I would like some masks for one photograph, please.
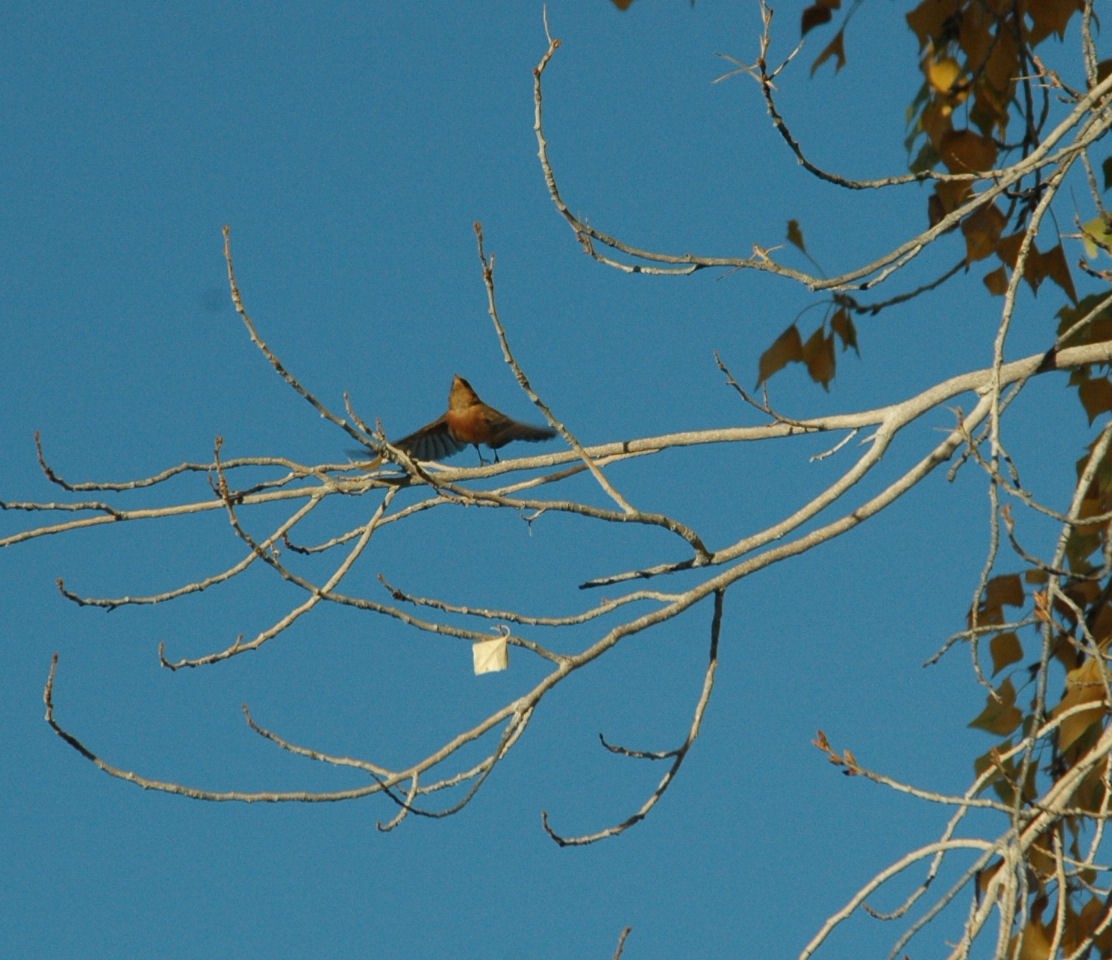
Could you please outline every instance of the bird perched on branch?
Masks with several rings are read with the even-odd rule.
[[[495,451],[494,460],[498,460],[497,450],[511,441],[522,440],[533,442],[552,439],[557,432],[549,427],[536,426],[515,421],[482,401],[468,382],[458,375],[454,375],[449,395],[448,410],[439,418],[392,444],[417,460],[443,459],[461,451],[468,445],[475,445],[482,463],[482,454],[478,447],[483,444]]]

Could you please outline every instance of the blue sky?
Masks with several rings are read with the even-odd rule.
[[[240,704],[296,742],[398,764],[525,689],[535,667],[519,653],[507,674],[473,678],[468,649],[347,611],[322,610],[256,654],[202,671],[160,671],[156,645],[189,657],[256,633],[296,597],[269,575],[170,605],[104,613],[63,602],[54,579],[86,594],[150,593],[211,572],[241,552],[223,517],[108,529],[29,543],[0,553],[6,652],[0,720],[9,785],[0,795],[0,936],[8,956],[303,956],[610,957],[623,927],[633,926],[627,958],[794,955],[833,909],[891,858],[938,835],[945,813],[836,773],[809,744],[819,726],[868,765],[941,791],[961,791],[988,739],[965,728],[984,701],[962,649],[928,671],[920,666],[961,623],[984,555],[987,496],[969,468],[951,485],[940,475],[844,540],[743,582],[727,599],[718,689],[683,775],[648,820],[621,838],[583,849],[559,849],[540,830],[541,809],[563,833],[589,832],[628,816],[654,787],[660,771],[603,753],[596,735],[650,751],[678,745],[700,688],[710,610],[705,606],[616,650],[546,700],[526,736],[462,815],[379,833],[374,824],[395,812],[384,800],[325,805],[204,804],[150,792],[107,778],[62,744],[42,721],[41,692],[52,652],[59,651],[58,719],[121,768],[213,789],[336,789],[361,782],[269,748],[243,727]],[[440,414],[454,372],[507,413],[536,420],[505,366],[489,320],[471,223],[482,221],[510,342],[537,390],[584,443],[757,421],[721,382],[714,349],[749,387],[762,349],[816,297],[775,279],[738,274],[659,280],[610,272],[584,256],[546,197],[532,129],[532,69],[546,47],[540,4],[464,4],[8,5],[0,38],[4,369],[2,500],[59,499],[36,467],[32,431],[41,430],[51,462],[67,479],[126,479],[209,456],[218,434],[226,456],[285,455],[307,462],[339,460],[350,443],[283,385],[249,341],[227,298],[220,230],[230,224],[241,290],[263,337],[299,378],[336,410],[347,390],[360,413],[398,437]],[[712,81],[731,67],[716,52],[752,60],[760,27],[755,5],[639,2],[624,15],[604,2],[549,3],[551,29],[565,42],[545,78],[551,155],[568,203],[602,229],[642,246],[738,255],[782,242],[787,219],[801,221],[812,254],[830,274],[871,258],[924,223],[925,192],[843,195],[809,181],[771,128],[751,80]],[[357,576],[371,596],[376,572],[418,593],[568,613],[584,602],[577,583],[636,564],[659,540],[554,518],[528,529],[509,513],[443,511],[386,538]],[[860,177],[902,170],[903,111],[916,92],[915,43],[895,4],[869,4],[857,16],[843,73],[806,78],[816,41],[782,85],[783,107],[823,164]],[[774,381],[774,399],[797,417],[878,405],[991,359],[992,304],[974,276],[956,291],[859,325],[862,359],[846,354],[829,395],[792,370]],[[732,538],[782,515],[841,468],[807,461],[823,442],[667,454],[612,471],[626,494]],[[1024,479],[1048,499],[1068,491],[1085,424],[1058,382],[1030,388],[1026,417],[1055,402],[1064,413],[1053,436],[1017,434],[1013,453],[1035,463]],[[1046,348],[1048,298],[1017,325],[1012,357]],[[915,457],[941,416],[892,451],[893,469]],[[781,55],[796,39],[796,15],[778,17]],[[0,534],[28,522],[9,512]]]

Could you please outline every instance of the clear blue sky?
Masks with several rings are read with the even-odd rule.
[[[961,650],[930,671],[919,666],[961,622],[985,548],[983,482],[969,469],[951,486],[940,474],[892,511],[815,555],[764,571],[729,594],[717,694],[679,781],[648,820],[622,837],[584,849],[559,849],[540,830],[542,808],[563,833],[590,832],[633,812],[660,773],[602,752],[595,735],[651,751],[679,744],[702,680],[709,607],[632,641],[547,699],[525,738],[462,815],[379,834],[374,822],[394,815],[386,801],[282,806],[195,803],[110,780],[66,747],[42,721],[41,692],[52,652],[59,651],[58,718],[119,767],[212,789],[330,789],[362,783],[271,749],[243,727],[239,704],[296,742],[398,765],[527,687],[530,665],[520,654],[505,675],[472,677],[468,650],[370,617],[324,610],[256,654],[210,669],[172,674],[157,667],[158,641],[174,656],[196,655],[259,631],[297,598],[269,575],[171,605],[106,614],[62,601],[54,578],[88,594],[147,593],[207,574],[241,552],[223,519],[124,527],[27,544],[0,554],[0,622],[5,644],[0,720],[7,782],[0,794],[0,952],[6,956],[357,957],[608,958],[628,924],[627,958],[792,956],[861,882],[899,853],[938,835],[945,813],[837,774],[809,744],[817,727],[869,765],[942,791],[961,791],[987,738],[964,729],[984,700]],[[815,299],[781,281],[742,275],[656,280],[610,272],[583,256],[546,196],[532,131],[532,69],[545,48],[540,2],[488,4],[8,4],[0,37],[4,382],[2,500],[57,499],[36,469],[31,432],[41,430],[54,466],[70,479],[126,479],[208,456],[218,434],[226,455],[286,455],[305,461],[335,461],[350,444],[280,382],[249,342],[227,299],[219,229],[231,224],[241,288],[262,335],[297,375],[336,409],[347,389],[361,413],[397,436],[438,415],[455,371],[503,410],[530,419],[490,328],[471,224],[483,221],[509,337],[535,387],[584,442],[757,421],[722,384],[713,350],[750,386],[761,349]],[[781,243],[787,218],[801,220],[813,255],[832,273],[872,257],[923,224],[923,191],[851,197],[809,182],[771,129],[751,80],[711,81],[731,67],[716,51],[752,60],[760,27],[755,5],[642,1],[622,15],[607,2],[549,2],[549,19],[564,44],[546,79],[551,154],[569,204],[601,228],[643,246],[737,255]],[[577,610],[579,581],[637,564],[645,540],[554,519],[529,531],[511,515],[462,510],[425,519],[364,560],[358,581],[374,596],[376,572],[416,592],[499,606],[526,595],[546,612]],[[813,41],[782,93],[798,134],[824,164],[863,177],[901,170],[904,109],[916,92],[914,40],[894,3],[863,8],[842,75],[806,79]],[[791,371],[773,383],[779,406],[798,416],[877,405],[991,359],[992,314],[974,276],[955,300],[942,296],[861,326],[862,359],[846,355],[830,395]],[[625,493],[732,539],[787,511],[841,467],[807,462],[817,443],[663,456],[613,471]],[[1043,494],[1068,490],[1081,417],[1072,405],[1060,432],[1044,444]],[[1045,303],[1017,330],[1013,356],[1046,347]],[[893,453],[893,470],[935,438],[942,416]],[[795,12],[778,17],[781,55],[798,36]],[[1060,385],[1032,388],[1033,398],[1060,398]],[[28,522],[8,513],[0,533]]]

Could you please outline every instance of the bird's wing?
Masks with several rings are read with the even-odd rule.
[[[468,445],[452,436],[445,418],[442,417],[392,444],[417,460],[423,461],[444,459],[464,449]]]
[[[491,425],[491,434],[487,444],[493,449],[497,449],[512,441],[521,440],[534,442],[551,439],[556,436],[556,431],[548,427],[536,426],[515,421],[503,416]]]

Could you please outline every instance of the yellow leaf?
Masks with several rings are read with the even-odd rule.
[[[1051,940],[1044,926],[1033,918],[1030,918],[1019,936],[1019,948],[1017,953],[1015,949],[1017,937],[1012,936],[1007,955],[1017,957],[1017,960],[1048,960],[1051,952]]]
[[[1052,718],[1056,718],[1077,707],[1092,704],[1092,709],[1083,710],[1064,719],[1058,729],[1058,745],[1060,751],[1065,751],[1089,730],[1099,723],[1106,710],[1104,706],[1105,687],[1102,677],[1102,665],[1091,658],[1079,667],[1067,673],[1065,694],[1052,712]]]
[[[1081,225],[1082,238],[1087,256],[1091,259],[1096,257],[1099,249],[1108,254],[1112,248],[1112,221],[1101,215]],[[1111,168],[1106,174],[1106,182],[1108,179],[1108,172],[1112,172]]]
[[[944,94],[949,93],[954,84],[959,78],[961,74],[961,68],[957,61],[951,58],[945,58],[940,60],[931,60],[927,66],[927,78],[936,91]]]

